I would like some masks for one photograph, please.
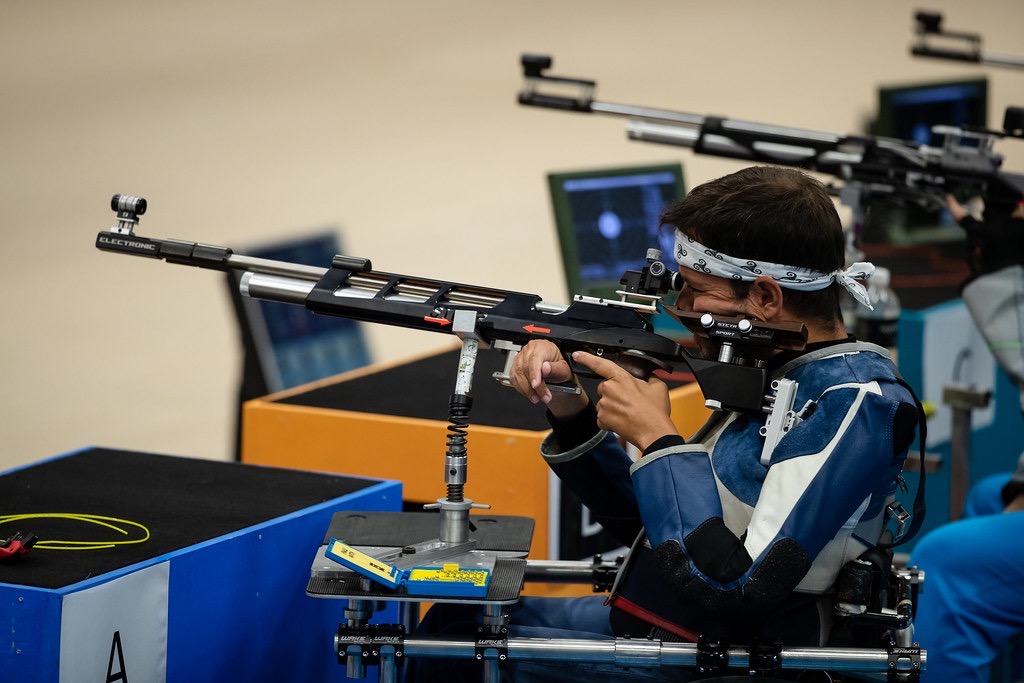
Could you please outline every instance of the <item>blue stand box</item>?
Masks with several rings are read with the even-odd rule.
[[[138,527],[110,521],[111,527],[68,519],[31,516],[52,513],[100,515],[141,524],[151,534],[145,542],[88,550],[53,550],[38,546],[19,558],[0,561],[0,615],[5,637],[0,662],[3,680],[45,683],[74,683],[78,681],[172,682],[271,681],[336,681],[345,676],[333,650],[333,638],[343,617],[344,602],[311,598],[305,592],[313,560],[336,511],[400,511],[401,483],[223,462],[98,448],[89,448],[0,474],[0,541],[17,532],[32,532],[40,538],[94,542],[144,537]],[[393,621],[396,616],[381,613],[377,621]]]

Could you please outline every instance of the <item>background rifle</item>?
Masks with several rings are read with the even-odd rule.
[[[917,11],[914,16],[916,25],[915,31],[917,38],[911,49],[911,55],[1012,68],[1024,68],[1024,57],[986,51],[982,49],[982,37],[978,34],[959,31],[949,31],[942,28],[943,17],[941,13],[929,11]]]
[[[842,186],[832,188],[843,203],[853,208],[856,223],[861,224],[868,207],[877,202],[916,205],[937,208],[945,206],[945,193],[983,196],[987,207],[1005,205],[1008,213],[1024,193],[1024,175],[1002,172],[1003,157],[992,149],[994,141],[1006,137],[1024,137],[1024,108],[1007,108],[1003,131],[937,126],[932,130],[945,138],[941,148],[890,138],[861,135],[838,135],[830,133],[655,108],[603,102],[595,99],[596,81],[545,74],[552,64],[551,56],[525,54],[521,58],[525,85],[518,95],[519,104],[586,113],[598,113],[630,118],[626,126],[629,139],[693,148],[697,153],[762,163],[792,166],[833,176]]]
[[[145,198],[116,194],[110,202],[118,223],[97,235],[96,246],[101,250],[160,259],[179,264],[224,271],[241,270],[241,289],[244,296],[305,306],[316,313],[475,338],[507,355],[505,371],[495,376],[505,384],[512,359],[522,345],[535,338],[554,341],[567,356],[578,349],[610,358],[637,376],[645,377],[657,370],[670,372],[684,367],[694,375],[711,408],[754,411],[765,410],[767,377],[761,359],[772,348],[802,349],[806,341],[806,328],[801,324],[776,325],[740,319],[697,314],[663,306],[660,295],[676,288],[678,273],[660,261],[660,253],[651,249],[644,269],[625,273],[619,300],[578,296],[568,306],[543,302],[538,295],[376,271],[369,260],[338,255],[327,268],[256,258],[233,253],[231,248],[172,239],[155,239],[135,235],[134,229],[148,205]],[[723,341],[721,356],[714,360],[700,358],[670,339],[654,332],[649,317],[661,306],[695,332]]]

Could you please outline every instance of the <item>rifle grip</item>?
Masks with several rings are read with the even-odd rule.
[[[627,350],[621,353],[614,359],[616,363],[634,377],[645,382],[649,380],[652,374],[658,369],[667,370],[672,370],[669,366],[655,358],[637,351]]]
[[[671,371],[671,366],[655,358],[640,351],[632,350],[627,350],[614,354],[610,353],[606,354],[602,353],[597,354],[614,362],[635,378],[646,382],[656,370]],[[600,380],[604,378],[572,360],[571,355],[567,352],[564,356],[574,374],[578,376],[595,378]]]

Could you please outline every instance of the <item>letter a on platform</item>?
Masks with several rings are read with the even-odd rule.
[[[167,654],[169,563],[164,562],[64,596],[62,602],[59,683],[166,683],[166,660]]]
[[[125,668],[123,650],[121,645],[120,632],[115,631],[112,641],[106,679],[106,683],[115,683],[119,681],[123,683],[128,683],[127,674]],[[115,668],[115,659],[116,657],[117,663]]]

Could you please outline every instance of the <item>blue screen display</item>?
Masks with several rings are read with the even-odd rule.
[[[262,300],[250,300],[245,302],[251,328],[270,391],[277,391],[307,383],[366,365],[371,360],[360,322],[345,318],[312,313],[302,306]],[[329,267],[333,256],[341,252],[339,241],[334,233],[324,233],[245,250],[245,255],[312,266]]]
[[[678,177],[668,171],[634,175],[623,175],[565,180],[562,185],[570,206],[579,262],[580,289],[587,293],[591,285],[606,286],[609,281],[617,282],[626,270],[643,268],[647,250],[658,246],[667,257],[672,254],[672,236],[659,235],[659,218],[667,203],[678,198]]]
[[[880,109],[879,134],[886,136],[933,146],[941,146],[942,140],[932,132],[932,127],[938,125],[983,127],[987,125],[987,80],[943,83],[887,88],[880,91]]]

